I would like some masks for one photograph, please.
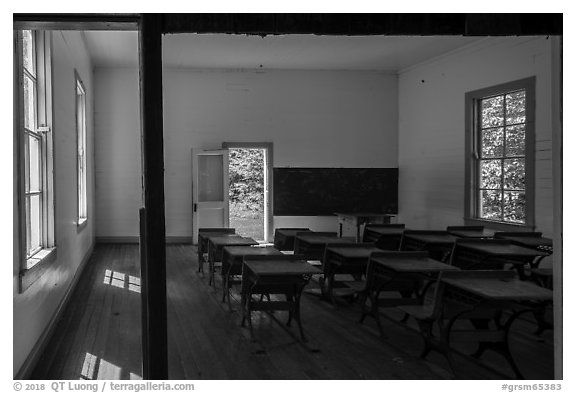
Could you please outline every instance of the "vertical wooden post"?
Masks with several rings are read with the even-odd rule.
[[[553,277],[554,299],[553,305],[554,335],[554,359],[555,379],[563,380],[563,210],[563,143],[563,131],[562,70],[562,36],[552,36],[551,41],[551,49],[552,57],[551,62],[552,74],[551,78],[552,92],[552,146],[553,168],[553,219],[554,232]]]
[[[141,259],[142,279],[143,325],[143,379],[168,379],[167,354],[167,320],[166,275],[165,223],[164,171],[163,152],[162,68],[162,16],[152,14],[142,14],[140,21],[139,35],[140,65],[141,125],[142,135],[142,168],[143,172],[144,222],[140,229],[144,231],[142,251],[144,255]]]

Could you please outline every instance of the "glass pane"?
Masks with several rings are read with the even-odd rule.
[[[496,97],[489,98],[481,100],[482,120],[481,118],[482,128],[498,126],[502,126],[504,123],[504,100],[503,96],[498,96]]]
[[[497,128],[495,129],[488,129],[482,131],[482,157],[503,157],[503,143],[504,135],[503,128]]]
[[[25,192],[28,193],[30,189],[30,168],[29,151],[30,153],[29,144],[29,137],[25,133],[24,140],[24,152],[25,158],[24,156],[25,174],[24,178],[25,180]]]
[[[30,196],[26,194],[25,201],[25,211],[26,233],[26,247],[27,255],[31,254],[30,253],[31,247],[31,235],[30,214]]]
[[[481,200],[480,207],[480,217],[485,219],[500,220],[502,211],[502,194],[500,191],[492,190],[481,190],[480,193]]]
[[[198,174],[199,180],[198,201],[200,202],[217,201],[224,201],[223,180],[223,156],[219,155],[198,155]]]
[[[525,156],[525,125],[517,125],[517,126],[506,127],[506,156]]]
[[[24,90],[24,127],[30,130],[36,131],[35,114],[35,84],[32,79],[25,75],[23,78]]]
[[[485,160],[481,162],[481,188],[485,188],[494,189],[501,187],[501,160]]]
[[[23,30],[23,63],[24,67],[33,75],[35,75],[34,58],[34,47],[33,36],[32,31],[28,30]]]
[[[521,190],[525,189],[525,164],[524,159],[505,159],[504,162],[504,188],[506,189]]]
[[[525,123],[526,119],[526,109],[525,92],[526,91],[522,90],[517,92],[511,93],[506,95],[506,123],[509,124]]]
[[[30,195],[30,208],[29,212],[30,216],[29,221],[30,229],[30,235],[29,252],[33,251],[40,247],[41,241],[41,195]]]
[[[507,221],[522,223],[525,222],[526,212],[526,207],[525,192],[504,192],[504,220]]]
[[[41,190],[41,156],[40,141],[36,137],[28,135],[29,163],[29,190],[33,192]]]

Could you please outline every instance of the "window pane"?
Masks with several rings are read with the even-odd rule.
[[[35,75],[34,58],[34,51],[33,36],[32,31],[28,30],[23,30],[23,64],[26,69],[33,75]]]
[[[526,106],[525,96],[525,92],[526,91],[522,90],[517,92],[511,93],[506,95],[506,123],[509,124],[525,123],[526,119],[526,114],[525,110]]]
[[[482,124],[482,128],[498,126],[502,126],[504,123],[504,101],[503,96],[499,96],[495,97],[489,98],[481,100],[482,115],[481,124]]]
[[[223,159],[222,155],[198,155],[198,170],[199,181],[198,202],[220,201],[224,201],[223,174]]]
[[[28,221],[30,226],[29,230],[30,236],[29,238],[30,240],[28,253],[32,252],[39,248],[41,243],[41,195],[30,195],[30,207],[29,212],[30,216]]]
[[[485,188],[494,189],[501,187],[501,160],[482,160],[481,163],[481,188]]]
[[[525,189],[525,159],[505,159],[504,162],[504,189],[521,190]]]
[[[504,135],[503,128],[497,128],[495,129],[487,129],[482,131],[482,157],[503,157],[503,143]]]
[[[506,127],[506,156],[525,156],[525,125],[517,125],[517,126]]]
[[[502,211],[502,194],[500,191],[490,190],[480,190],[480,196],[481,200],[480,207],[481,208],[480,215],[481,218],[496,220],[500,220]]]
[[[521,223],[525,222],[526,210],[525,212],[526,207],[525,192],[504,192],[504,220],[507,221]]]
[[[29,161],[29,180],[29,190],[33,192],[41,190],[41,149],[40,151],[41,146],[40,141],[36,137],[28,135]]]
[[[36,130],[35,117],[35,85],[33,81],[28,76],[24,75],[23,79],[24,89],[24,125],[27,129],[35,131]]]

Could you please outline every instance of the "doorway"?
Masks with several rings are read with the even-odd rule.
[[[272,173],[272,143],[230,143],[226,142],[222,147],[228,149],[229,202],[229,226],[236,229],[236,233],[242,236],[251,237],[260,242],[269,242],[271,238],[272,218],[271,200],[270,196]]]

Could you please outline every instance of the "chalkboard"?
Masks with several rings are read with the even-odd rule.
[[[397,214],[398,208],[398,168],[273,168],[273,214],[279,216],[329,216],[336,212],[355,213],[366,213]]]

